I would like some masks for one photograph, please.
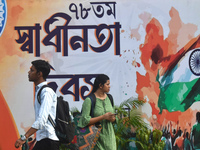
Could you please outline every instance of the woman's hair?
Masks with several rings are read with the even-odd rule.
[[[97,76],[94,82],[92,93],[96,92],[98,88],[102,85],[104,85],[107,81],[108,79],[109,81],[109,77],[108,76],[104,74],[101,74]]]
[[[36,60],[31,62],[34,67],[36,68],[37,72],[40,72],[41,71],[43,75],[44,80],[46,80],[46,79],[50,72],[50,65],[47,61],[43,60]]]

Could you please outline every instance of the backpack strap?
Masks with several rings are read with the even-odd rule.
[[[92,93],[88,96],[91,100],[91,108],[90,115],[93,119],[94,115],[94,109],[96,102],[96,97],[94,93]]]
[[[94,93],[92,93],[88,96],[91,100],[91,107],[90,116],[93,117],[94,117],[94,110],[96,102],[96,97]],[[107,94],[108,97],[111,102],[112,106],[114,105],[113,98],[111,94]]]
[[[112,106],[114,106],[114,103],[113,98],[111,94],[107,94],[107,95],[111,102]]]
[[[47,87],[52,88],[48,85],[43,85],[40,89],[37,95],[37,98],[40,105],[41,105],[41,100],[40,95],[42,91],[43,88]],[[56,125],[50,115],[48,115],[48,119],[54,128],[56,127]]]
[[[52,88],[48,85],[43,85],[40,89],[37,95],[37,98],[40,105],[41,105],[41,100],[40,95],[43,89],[43,88],[47,87]]]

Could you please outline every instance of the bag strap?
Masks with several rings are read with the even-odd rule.
[[[41,100],[40,95],[42,91],[45,87],[47,87],[52,88],[48,85],[43,85],[40,89],[37,95],[37,99],[40,105],[41,105]],[[56,128],[56,124],[55,123],[51,117],[52,116],[48,115],[48,119],[54,128]]]
[[[94,93],[92,93],[88,96],[91,100],[91,107],[90,116],[93,117],[94,117],[94,110],[96,102],[96,97]],[[111,94],[107,94],[108,97],[113,107],[114,104],[113,99],[113,98]]]
[[[37,95],[37,98],[40,105],[41,105],[41,100],[40,95],[42,91],[45,87],[47,87],[52,88],[48,85],[43,85],[40,89]]]
[[[114,103],[113,98],[111,94],[107,94],[107,95],[111,102],[112,106],[114,106]]]
[[[91,108],[90,115],[93,119],[94,115],[94,109],[96,102],[96,97],[94,93],[91,93],[89,96],[89,97],[91,100]]]

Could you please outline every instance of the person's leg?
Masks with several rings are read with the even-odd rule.
[[[59,150],[59,141],[54,141],[49,139],[49,146],[48,150]]]
[[[59,142],[58,141],[54,141],[50,139],[46,138],[47,139],[43,139],[40,141],[36,142],[35,146],[34,146],[33,150],[59,150]]]
[[[44,146],[45,140],[44,138],[43,140],[39,141],[36,142],[32,150],[39,150],[43,149],[45,145]]]

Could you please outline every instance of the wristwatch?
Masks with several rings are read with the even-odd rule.
[[[26,141],[26,136],[24,134],[22,137],[21,135],[21,140],[24,141]]]

